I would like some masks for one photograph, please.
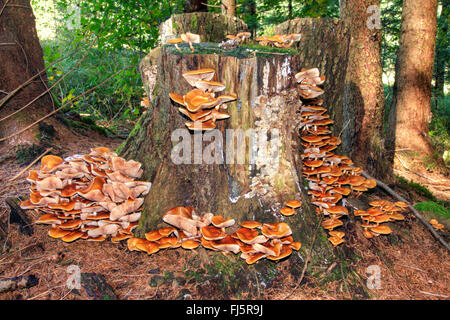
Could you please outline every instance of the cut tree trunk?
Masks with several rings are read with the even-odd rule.
[[[387,177],[390,165],[385,156],[383,135],[384,95],[382,80],[381,49],[381,24],[379,12],[380,0],[346,0],[341,2],[341,17],[351,32],[349,59],[343,98],[344,104],[343,109],[347,111],[345,122],[349,121],[348,129],[344,131],[342,149],[358,165],[364,168],[372,175],[378,177]]]
[[[437,11],[437,0],[418,1],[410,0],[403,1],[400,40],[395,71],[395,82],[393,90],[393,99],[390,111],[387,147],[392,161],[396,166],[397,158],[393,156],[402,149],[421,155],[432,154],[432,147],[428,134],[431,117],[431,85],[436,37]]]
[[[29,0],[17,0],[13,3],[10,1],[0,0],[0,9],[2,9],[0,19],[0,102],[11,92],[32,77],[44,69],[43,52],[36,32],[35,19]],[[52,110],[52,101],[47,93],[25,110],[6,120],[0,122],[0,137],[8,136],[23,128]],[[45,71],[5,102],[0,108],[0,119],[22,107],[46,90],[47,80]],[[36,126],[5,142],[10,145],[16,145],[34,143],[38,142],[37,136],[40,132]],[[50,119],[46,124],[54,124]]]
[[[315,67],[319,68],[321,74],[326,75],[326,80],[323,87],[326,93],[323,95],[324,103],[329,110],[329,114],[335,122],[334,126],[331,128],[334,136],[339,136],[345,125],[343,121],[348,119],[348,110],[343,110],[343,95],[345,80],[345,73],[341,69],[347,66],[350,36],[348,28],[344,25],[343,20],[327,18],[296,18],[282,23],[276,26],[274,30],[275,34],[282,34],[301,33],[302,37],[300,41],[293,44],[293,47],[299,50],[300,59],[302,62],[301,68],[308,68]],[[341,137],[342,140],[350,124],[345,127],[344,133]]]
[[[244,220],[255,220],[266,222],[285,221],[292,227],[294,239],[301,241],[305,249],[310,246],[319,221],[306,193],[302,179],[298,124],[301,101],[297,93],[294,75],[303,67],[311,67],[302,61],[303,54],[269,53],[252,53],[243,49],[225,50],[210,42],[196,46],[196,52],[192,54],[188,48],[181,53],[171,46],[162,47],[158,61],[158,71],[153,100],[149,109],[141,118],[127,140],[118,150],[123,157],[139,161],[143,164],[144,179],[152,181],[152,187],[145,200],[143,213],[136,234],[141,237],[148,231],[164,225],[161,218],[164,213],[175,206],[192,206],[201,214],[210,212],[237,220],[234,229]],[[217,122],[218,130],[203,134],[202,150],[204,156],[211,154],[211,135],[215,135],[214,140],[222,143],[223,151],[218,144],[214,145],[216,162],[209,165],[203,157],[198,164],[194,163],[193,148],[185,153],[190,159],[187,164],[175,164],[172,156],[173,148],[180,141],[176,130],[180,129],[186,135],[180,143],[195,144],[202,136],[187,130],[185,124],[187,120],[178,110],[179,106],[170,100],[169,93],[185,94],[193,89],[182,76],[184,72],[200,68],[213,68],[216,72],[214,79],[226,84],[225,92],[237,94],[238,100],[228,104],[227,110],[231,118]],[[276,148],[264,155],[262,146],[254,143],[252,151],[254,158],[250,156],[248,140],[243,143],[234,142],[234,148],[231,147],[227,129],[254,130],[259,138],[267,138],[269,147],[272,141],[277,141]],[[316,261],[322,262],[333,254],[321,227],[314,248]],[[280,216],[279,211],[286,201],[296,198],[303,202],[302,212],[290,217]],[[334,76],[343,80],[345,69],[335,67],[333,72],[326,76],[329,81],[335,81]],[[232,150],[245,157],[244,163],[237,163],[238,159],[230,160],[226,154]],[[335,53],[346,56],[348,50]],[[240,154],[235,145],[243,148]],[[334,60],[341,61],[346,57],[341,57]],[[278,158],[273,157],[278,151]]]
[[[224,40],[229,33],[234,35],[240,32],[248,31],[247,25],[241,19],[210,12],[194,12],[190,13],[176,14],[161,24],[159,29],[161,42],[164,44],[168,38],[178,37],[182,34],[188,32],[199,34],[202,42],[220,42]]]

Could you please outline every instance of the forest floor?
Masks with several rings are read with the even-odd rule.
[[[315,276],[313,270],[319,266],[308,268],[302,283],[297,286],[299,276],[289,272],[298,259],[291,258],[277,263],[276,275],[271,283],[262,283],[255,276],[255,265],[243,266],[248,281],[239,283],[239,287],[234,289],[233,277],[227,278],[226,271],[231,268],[222,254],[205,250],[187,251],[181,248],[162,251],[150,256],[141,252],[128,252],[125,243],[115,244],[106,241],[101,243],[80,240],[72,243],[65,243],[47,236],[48,226],[33,224],[34,232],[30,237],[20,233],[18,225],[7,223],[10,247],[7,251],[4,241],[0,241],[0,281],[23,275],[34,275],[40,280],[36,286],[0,294],[0,299],[50,299],[55,300],[92,299],[92,293],[86,290],[69,290],[65,284],[69,276],[67,267],[77,265],[83,273],[102,273],[119,299],[273,299],[277,300],[292,299],[450,299],[450,263],[449,254],[418,221],[413,215],[409,214],[406,220],[393,224],[393,234],[368,240],[362,236],[358,223],[346,218],[344,228],[352,231],[344,244],[334,250],[349,250],[354,258],[350,261],[338,261],[321,277]],[[6,197],[27,196],[29,185],[24,174],[12,182],[7,181],[22,170],[25,165],[18,165],[14,157],[0,164],[0,222],[8,221],[9,209],[4,202]],[[61,156],[88,153],[90,148],[96,146],[105,146],[114,149],[123,141],[94,134],[86,136],[74,132],[74,137],[67,141],[57,141]],[[374,265],[380,268],[380,285],[379,289],[367,290],[367,295],[352,292],[353,283],[343,275],[342,270],[349,267],[358,274],[362,285],[366,284],[368,267]],[[396,188],[397,192],[413,203],[424,201],[423,197],[410,191]],[[366,199],[391,199],[379,189],[375,189]],[[211,270],[202,263],[201,255],[216,263],[216,270]],[[450,179],[440,176],[441,183],[448,189],[450,185]],[[448,242],[449,234],[448,224],[442,234]],[[38,214],[30,211],[32,221],[36,221]],[[9,151],[5,146],[0,154],[5,154]],[[301,249],[295,256],[305,254]],[[38,162],[31,169],[40,167]],[[239,259],[231,255],[230,259]],[[435,196],[441,199],[440,193]],[[448,197],[450,193],[443,192]]]

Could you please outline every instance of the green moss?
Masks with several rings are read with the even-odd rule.
[[[205,43],[193,44],[195,51],[191,52],[189,45],[183,43],[178,45],[181,51],[180,53],[173,45],[166,45],[168,48],[170,54],[182,55],[195,54],[215,54],[223,56],[231,56],[241,58],[248,58],[256,56],[263,57],[269,57],[276,54],[287,55],[291,55],[298,54],[297,50],[293,48],[276,48],[258,45],[251,44],[243,45],[232,48],[227,49],[219,47],[217,43]]]
[[[431,201],[427,201],[425,202],[421,202],[416,204],[414,207],[416,209],[423,212],[432,212],[447,219],[450,219],[450,209],[446,208],[443,206],[435,202]]]
[[[438,200],[426,187],[418,183],[411,181],[409,181],[402,177],[398,176],[397,177],[399,186],[405,189],[411,189],[419,195],[423,196],[433,201],[443,205],[444,202],[442,200]]]
[[[191,20],[191,30],[197,30],[198,28],[198,20],[197,15],[193,14]]]

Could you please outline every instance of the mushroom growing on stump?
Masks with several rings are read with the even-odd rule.
[[[192,52],[194,52],[194,48],[192,44],[193,43],[200,43],[200,35],[188,32],[186,33],[181,35],[181,39],[185,42],[189,44],[190,47]]]
[[[183,73],[184,79],[192,86],[197,87],[182,96],[173,92],[169,94],[170,98],[175,102],[183,106],[178,108],[181,113],[189,118],[191,121],[185,123],[189,130],[196,131],[201,131],[216,129],[216,121],[226,119],[231,116],[227,113],[218,109],[225,108],[224,104],[237,99],[236,94],[226,94],[215,97],[215,93],[225,90],[225,84],[215,81],[211,81],[215,73],[214,69],[204,68]]]
[[[64,159],[51,155],[42,158],[40,170],[30,170],[28,181],[32,184],[33,190],[30,195],[30,199],[20,203],[23,209],[36,209],[43,213],[35,223],[49,224],[53,225],[47,234],[51,237],[67,242],[72,242],[78,239],[83,239],[91,241],[103,241],[109,236],[114,243],[127,239],[129,234],[127,230],[133,222],[139,220],[140,216],[139,210],[144,200],[138,196],[144,196],[149,192],[151,183],[143,181],[133,181],[142,174],[141,164],[133,160],[127,161],[105,147],[91,148],[91,153],[84,155],[77,155]],[[120,182],[116,181],[116,177],[120,177]]]

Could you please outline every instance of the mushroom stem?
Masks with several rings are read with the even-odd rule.
[[[189,45],[190,47],[192,52],[194,52],[194,48],[191,41],[190,43],[189,41]]]
[[[179,45],[175,44],[176,49],[180,52],[181,52],[181,49],[177,46]]]

